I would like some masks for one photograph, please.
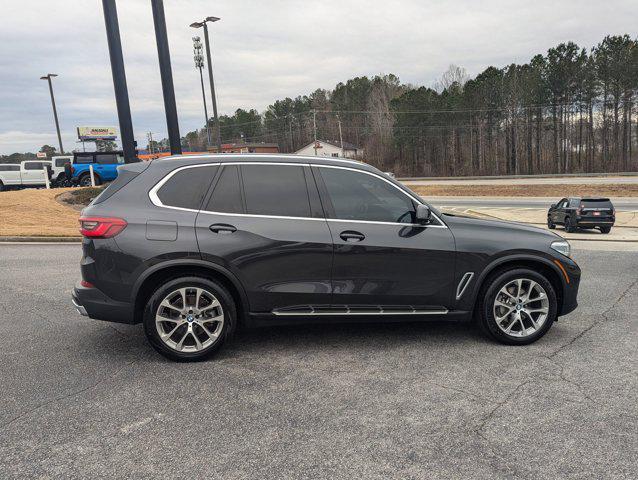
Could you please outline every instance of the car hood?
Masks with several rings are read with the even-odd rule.
[[[492,228],[499,231],[508,230],[515,232],[528,232],[533,235],[542,236],[552,239],[563,239],[560,235],[537,226],[521,223],[501,220],[480,218],[453,214],[443,214],[443,219],[452,229],[454,225],[469,227],[475,226],[482,229],[488,229]]]

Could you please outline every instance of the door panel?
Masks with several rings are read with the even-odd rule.
[[[390,305],[448,307],[452,298],[454,271],[454,240],[449,229],[445,228],[343,222],[338,220],[330,220],[329,224],[332,231],[335,248],[333,267],[333,303],[337,305]],[[359,240],[341,237],[344,232],[359,234],[366,238]]]
[[[201,211],[196,220],[197,238],[203,259],[223,266],[232,272],[244,286],[249,298],[251,312],[270,312],[275,309],[316,303],[329,304],[331,291],[332,238],[325,220],[278,219],[274,218],[210,213]]]

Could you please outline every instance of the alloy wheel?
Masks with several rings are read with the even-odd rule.
[[[167,295],[159,305],[156,312],[155,323],[159,338],[170,348],[179,352],[200,352],[217,342],[224,325],[224,312],[219,300],[211,293],[204,289],[197,287],[186,287],[174,291]]]
[[[514,337],[523,338],[534,334],[545,324],[549,313],[549,300],[545,289],[538,283],[532,280],[524,278],[518,278],[510,281],[501,288],[495,298],[493,309],[494,317],[499,328],[506,334]]]

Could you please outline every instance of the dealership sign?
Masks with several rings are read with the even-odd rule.
[[[77,127],[78,138],[82,141],[109,140],[115,140],[117,137],[117,129],[114,127],[94,127],[85,126],[81,127]]]

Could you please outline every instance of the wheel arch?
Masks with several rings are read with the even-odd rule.
[[[557,296],[558,304],[558,314],[560,315],[563,309],[564,291],[566,287],[564,277],[558,266],[546,258],[529,255],[517,255],[500,258],[491,263],[481,272],[472,292],[472,307],[474,311],[477,307],[480,296],[492,278],[506,271],[518,268],[528,268],[544,275],[553,286]]]
[[[163,262],[149,269],[136,281],[132,290],[131,301],[134,306],[134,323],[141,323],[145,306],[148,300],[159,285],[173,279],[185,276],[198,276],[219,282],[228,290],[236,304],[238,320],[240,324],[248,314],[249,310],[248,298],[243,287],[239,281],[232,273],[222,266],[199,260],[179,260]]]

